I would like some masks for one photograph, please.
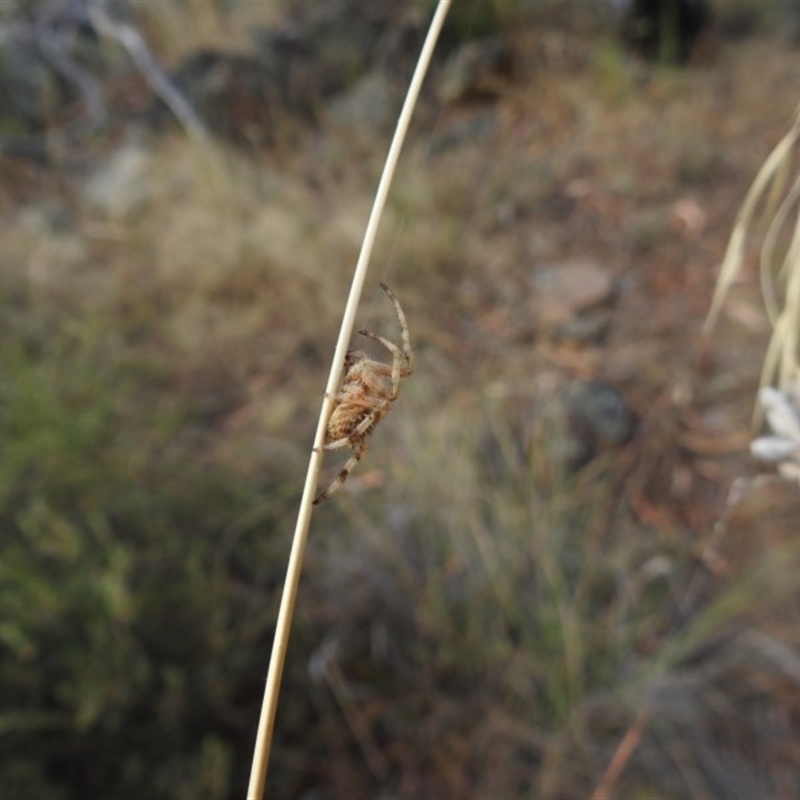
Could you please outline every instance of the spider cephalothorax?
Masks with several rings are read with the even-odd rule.
[[[344,373],[340,389],[335,396],[333,409],[327,427],[324,449],[330,450],[348,447],[353,453],[330,486],[314,500],[315,504],[320,503],[340,488],[367,450],[366,440],[380,421],[388,412],[398,396],[402,379],[410,375],[414,369],[414,358],[410,343],[406,318],[397,298],[386,284],[380,283],[394,306],[399,320],[401,339],[401,346],[371,332],[362,329],[359,333],[378,342],[389,351],[392,357],[391,365],[369,358],[365,352],[351,349],[345,356]]]

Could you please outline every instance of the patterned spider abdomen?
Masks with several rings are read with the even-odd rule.
[[[388,370],[385,364],[369,359],[362,351],[349,351],[345,363],[346,370],[341,389],[337,395],[335,405],[328,423],[326,438],[328,442],[336,442],[344,440],[358,441],[366,437],[388,410],[390,397],[386,382],[385,374]],[[361,427],[369,417],[370,421],[366,428]]]
[[[335,409],[330,418],[327,429],[327,441],[332,442],[350,438],[356,431],[359,425],[371,412],[367,408],[342,401]]]

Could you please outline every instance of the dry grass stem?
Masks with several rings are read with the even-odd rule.
[[[403,105],[375,198],[356,267],[342,321],[316,432],[297,520],[278,617],[258,729],[247,795],[248,800],[259,800],[263,795],[280,686],[311,516],[323,455],[322,451],[328,419],[332,410],[334,396],[341,380],[345,355],[352,335],[356,315],[379,223],[419,92],[452,0],[439,0]]]

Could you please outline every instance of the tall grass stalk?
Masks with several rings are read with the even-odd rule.
[[[256,740],[247,795],[248,800],[260,800],[263,796],[279,692],[310,521],[323,455],[323,447],[327,423],[333,408],[333,399],[341,380],[345,355],[351,338],[355,319],[378,227],[399,157],[424,78],[452,0],[439,0],[402,108],[375,198],[351,284],[322,405],[297,520],[277,622]]]

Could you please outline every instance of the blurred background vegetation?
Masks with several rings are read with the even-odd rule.
[[[797,486],[752,480],[748,426],[769,327],[760,305],[755,267],[741,274],[713,340],[699,335],[736,210],[759,165],[786,128],[798,99],[797,10],[787,2],[688,3],[700,16],[684,17],[679,3],[455,2],[385,219],[359,324],[395,339],[395,321],[376,283],[387,280],[405,307],[420,365],[355,475],[315,516],[279,710],[268,792],[273,797],[785,798],[799,795],[800,607]],[[388,139],[433,5],[429,2],[310,2],[19,0],[0,5],[0,798],[219,798],[243,795],[294,518],[337,325]]]

